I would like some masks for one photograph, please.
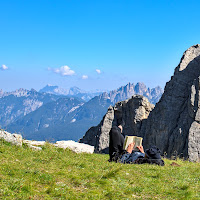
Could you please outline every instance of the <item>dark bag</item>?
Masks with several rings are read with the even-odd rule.
[[[150,159],[161,159],[161,157],[160,153],[161,153],[160,149],[155,146],[153,146],[151,147],[145,151],[146,156]]]

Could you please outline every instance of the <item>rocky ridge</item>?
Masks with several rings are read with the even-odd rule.
[[[13,95],[17,97],[22,97],[23,96],[27,97],[29,92],[30,91],[22,88],[16,90],[15,91],[9,92],[3,92],[3,90],[0,90],[0,98],[11,95]],[[36,91],[33,89],[31,89],[31,91]]]
[[[146,87],[146,86],[144,83],[138,82],[136,85],[129,83],[126,85],[121,87],[116,90],[113,90],[109,92],[101,94],[107,97],[112,103],[112,105],[120,101],[123,101],[130,98],[134,95],[143,95],[143,96],[148,98],[148,99],[152,104],[156,104],[159,100],[163,92],[162,88],[159,86],[156,87],[151,89]]]

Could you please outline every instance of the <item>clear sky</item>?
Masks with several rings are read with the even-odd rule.
[[[166,82],[170,80],[175,68],[178,64],[184,51],[191,46],[200,43],[200,28],[199,24],[200,14],[199,10],[200,6],[200,1],[184,0],[89,0],[0,0],[0,89],[7,91],[15,90],[19,88],[34,89],[39,90],[47,84],[56,85],[65,88],[76,86],[86,90],[103,89],[111,90],[117,88],[130,82],[132,83],[143,82],[149,87],[154,87],[158,85],[164,87]]]

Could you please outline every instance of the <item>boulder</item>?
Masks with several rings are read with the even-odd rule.
[[[94,151],[94,147],[86,144],[82,144],[77,142],[71,141],[73,140],[70,140],[66,141],[58,141],[53,145],[59,148],[63,148],[64,149],[68,148],[76,153],[88,153],[92,154]]]
[[[123,124],[123,133],[121,134],[128,135],[138,135],[140,130],[141,122],[142,120],[147,118],[150,112],[154,107],[154,105],[149,102],[147,98],[140,95],[135,95],[130,98],[130,99],[116,103],[115,106],[110,106],[106,114],[101,121],[98,126],[90,128],[83,137],[83,138],[79,140],[80,143],[84,143],[95,146],[95,152],[100,153],[108,153],[109,149],[109,133],[113,125]]]
[[[40,147],[36,146],[29,144],[28,143],[29,148],[34,150],[38,150],[41,151],[43,149]]]
[[[43,146],[47,143],[44,141],[40,141],[28,140],[24,140],[23,138],[23,143],[27,144],[29,148],[30,148],[34,150],[41,150],[43,149],[39,146]]]
[[[27,140],[23,140],[23,143],[30,145],[37,146],[41,146],[45,145],[46,142],[45,141],[41,141]]]
[[[2,130],[0,130],[0,140],[1,138],[4,139],[6,141],[18,146],[22,146],[22,136],[19,134],[12,134],[6,131]]]

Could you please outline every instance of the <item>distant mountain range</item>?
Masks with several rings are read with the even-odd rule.
[[[103,91],[87,92],[75,86],[76,87],[71,87],[70,89],[66,89],[60,88],[57,86],[52,86],[48,84],[49,85],[47,85],[42,89],[38,91],[41,93],[47,93],[57,95],[71,96],[80,98],[84,100],[84,101],[88,101],[94,97],[99,95],[103,92],[105,91]]]
[[[132,96],[137,94],[142,95],[148,98],[148,99],[152,104],[156,104],[159,100],[163,92],[162,88],[158,86],[152,89],[145,87],[147,86],[143,83],[138,82],[136,85],[129,83],[126,85],[121,87],[116,90],[110,91],[109,93],[105,93],[102,95],[107,96],[107,98],[111,101],[113,105],[117,102],[119,101],[123,101],[131,97]]]
[[[39,93],[35,90],[33,90],[33,89],[29,91],[24,89],[20,89],[13,92],[7,93],[2,94],[1,98],[0,99],[0,126],[5,128],[8,124],[12,123],[28,114],[36,110],[43,105],[50,102],[55,101],[60,98],[61,98],[61,96],[49,94],[47,93],[45,94]]]
[[[125,86],[123,86],[113,91],[101,93],[93,98],[90,97],[96,93],[88,93],[83,91],[76,87],[66,91],[56,86],[47,86],[39,91],[31,90],[30,91],[22,89],[9,93],[0,92],[0,123],[1,127],[11,132],[21,133],[27,139],[58,141],[59,140],[67,140],[71,139],[76,141],[83,136],[90,127],[98,124],[107,111],[108,107],[115,104],[116,102],[125,100],[136,94],[142,95],[148,98],[150,102],[155,104],[160,98],[163,92],[161,88],[157,87],[152,89],[148,88],[142,83],[137,83],[136,85],[129,83]],[[86,96],[91,99],[86,102],[84,99]]]

